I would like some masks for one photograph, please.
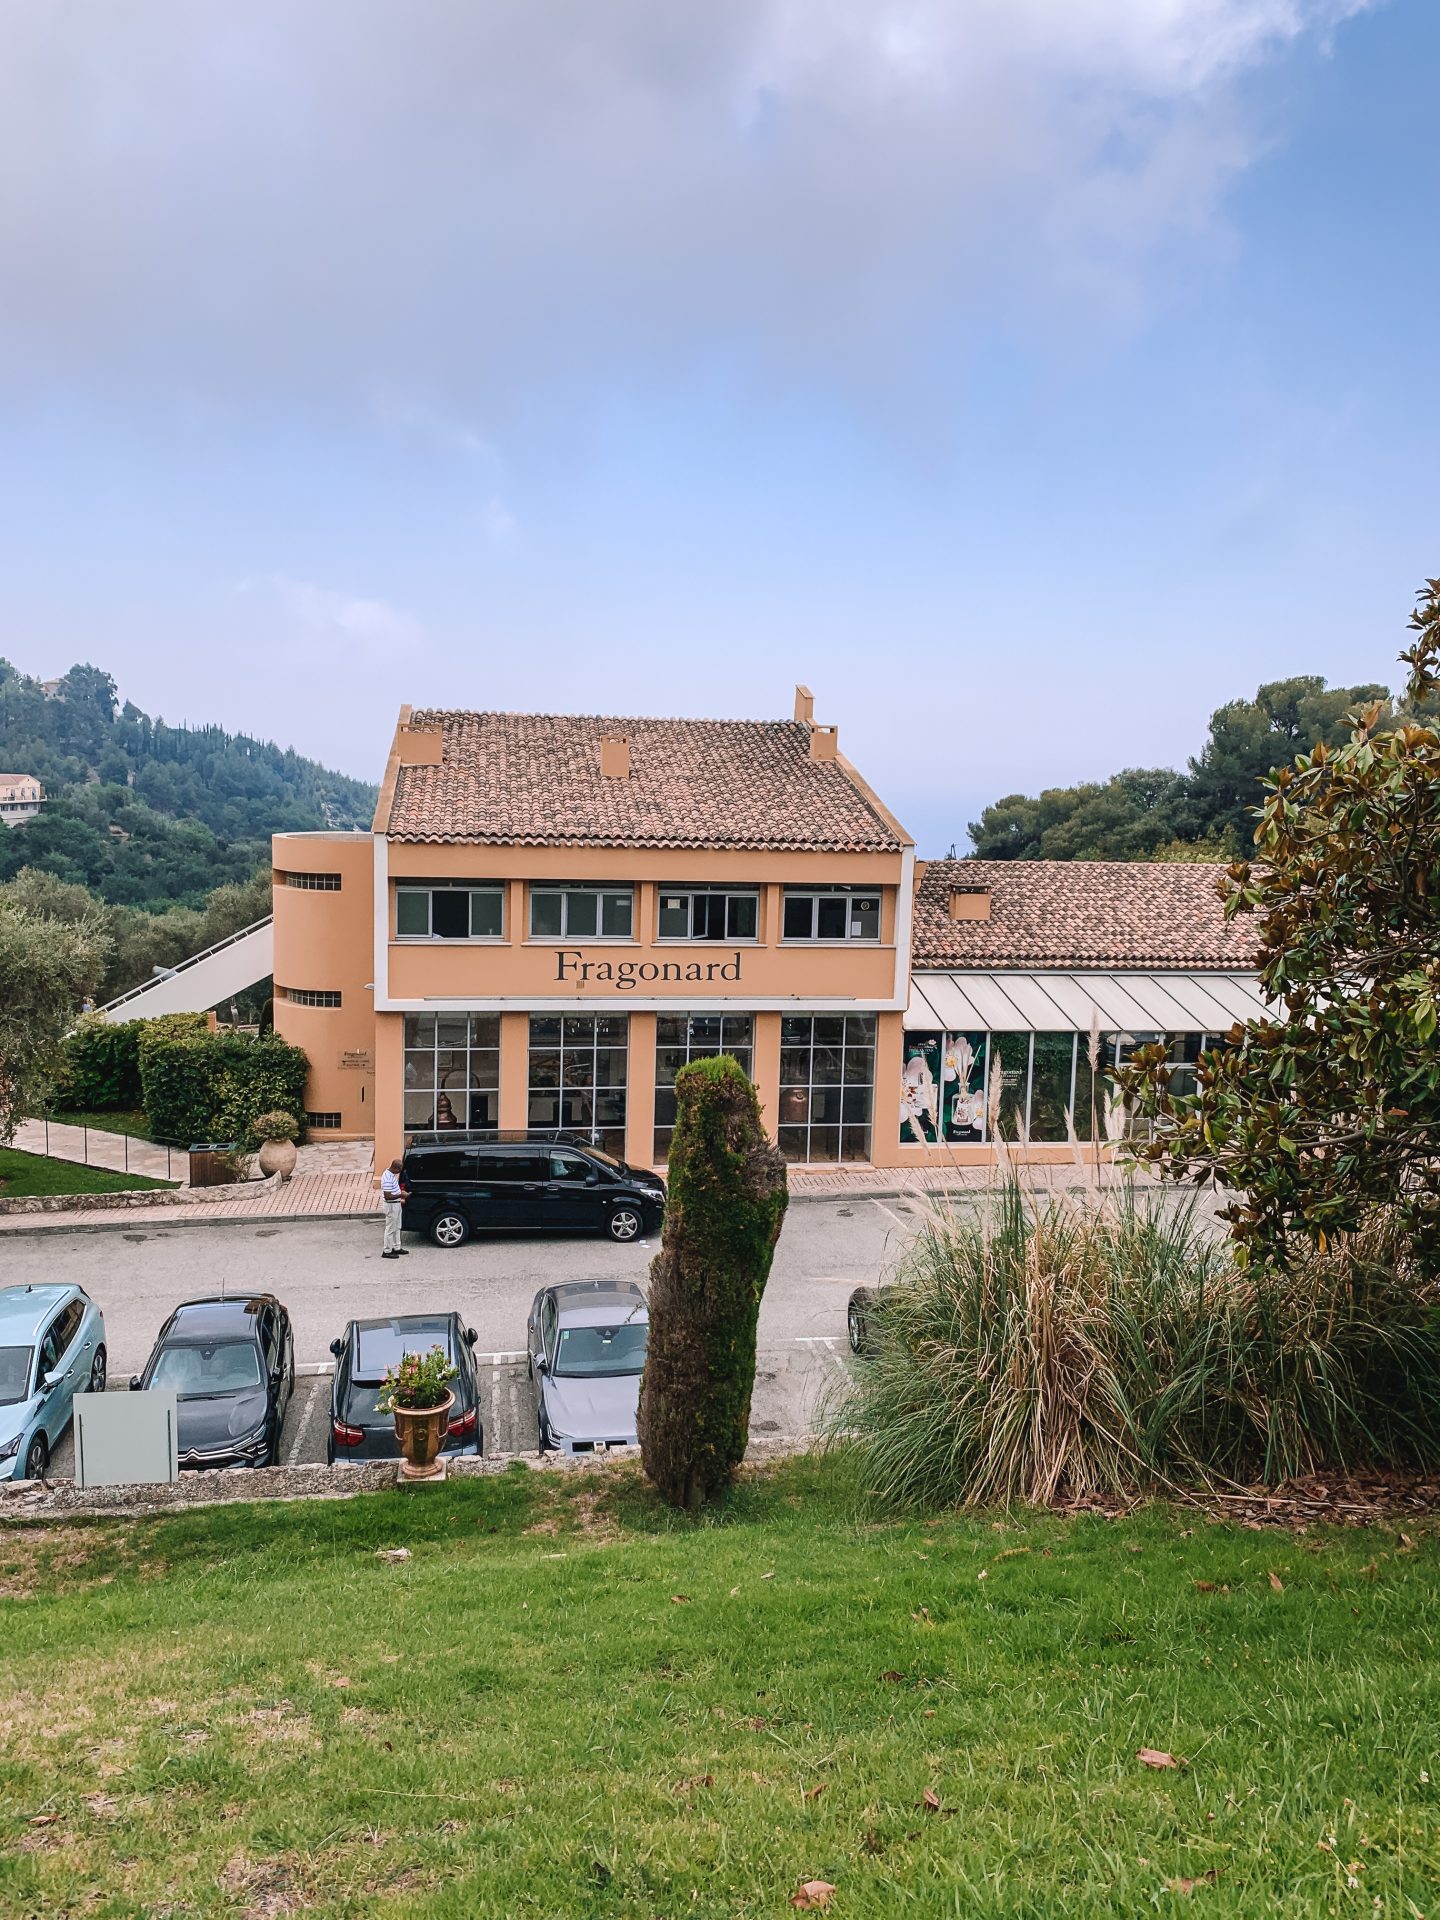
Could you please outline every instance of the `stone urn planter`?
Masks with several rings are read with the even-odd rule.
[[[453,1392],[447,1392],[442,1402],[430,1408],[393,1407],[393,1420],[402,1458],[400,1473],[404,1480],[427,1480],[441,1477],[444,1470],[439,1455],[445,1439],[447,1419],[455,1399]]]
[[[288,1182],[294,1171],[297,1160],[297,1147],[293,1140],[267,1139],[262,1142],[259,1148],[257,1158],[262,1173],[267,1176],[278,1175],[282,1184]]]

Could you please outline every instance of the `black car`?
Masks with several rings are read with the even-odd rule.
[[[330,1344],[336,1358],[327,1461],[400,1457],[392,1414],[379,1412],[377,1404],[387,1369],[398,1364],[404,1353],[427,1353],[437,1345],[443,1348],[458,1374],[451,1387],[454,1397],[441,1454],[481,1453],[483,1449],[477,1374],[472,1350],[478,1336],[473,1328],[464,1327],[457,1313],[433,1313],[350,1321],[343,1336]]]
[[[876,1324],[883,1310],[883,1296],[881,1291],[863,1286],[853,1289],[847,1308],[847,1332],[851,1352],[857,1356],[872,1355],[876,1349]]]
[[[279,1463],[281,1430],[294,1385],[294,1349],[290,1318],[283,1304],[271,1294],[234,1298],[201,1298],[181,1304],[165,1323],[143,1371],[130,1379],[134,1390],[173,1390],[177,1395],[177,1452],[181,1469],[274,1465]]]
[[[410,1192],[402,1211],[403,1229],[428,1235],[438,1247],[459,1247],[477,1230],[500,1230],[606,1234],[624,1244],[657,1231],[664,1215],[665,1185],[657,1174],[631,1168],[595,1146],[568,1141],[473,1141],[429,1142],[412,1146],[405,1155],[403,1179]]]

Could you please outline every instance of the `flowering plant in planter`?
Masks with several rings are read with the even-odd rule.
[[[398,1365],[387,1369],[377,1403],[380,1412],[433,1410],[447,1400],[450,1385],[458,1376],[458,1371],[442,1347],[437,1344],[426,1353],[405,1352]]]

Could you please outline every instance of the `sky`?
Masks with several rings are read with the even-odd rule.
[[[942,854],[990,800],[1195,753],[1213,707],[1293,672],[1391,684],[1416,588],[1440,569],[1437,481],[1440,152],[1432,132],[1440,11],[1433,0],[513,0],[55,0],[0,9],[0,654],[42,678],[89,660],[149,713],[269,736],[356,776],[379,777],[398,705],[788,718],[797,681],[928,855]]]

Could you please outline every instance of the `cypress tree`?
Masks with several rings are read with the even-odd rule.
[[[638,1429],[645,1472],[672,1505],[693,1511],[724,1487],[745,1453],[755,1372],[758,1312],[788,1200],[784,1160],[763,1129],[755,1088],[734,1059],[723,1055],[692,1061],[676,1074],[677,1117],[669,1158],[669,1194],[661,1246],[650,1271],[650,1335],[639,1405]]]

